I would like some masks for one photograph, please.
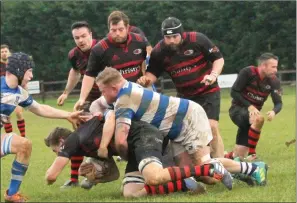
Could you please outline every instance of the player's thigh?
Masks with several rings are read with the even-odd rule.
[[[206,114],[203,108],[199,105],[193,102],[190,102],[189,107],[188,113],[184,119],[182,129],[180,134],[177,138],[172,141],[173,146],[172,147],[173,155],[175,156],[186,150],[190,154],[194,154],[197,150],[200,154],[207,151],[209,143],[213,138],[211,128]]]
[[[245,127],[250,124],[249,117],[249,113],[247,108],[245,107],[243,107],[234,105],[230,107],[229,111],[229,115],[233,123],[239,127]]]
[[[249,126],[251,125],[247,125],[243,127],[239,127],[237,132],[236,139],[236,145],[246,146],[247,147],[249,146],[248,142],[248,138]]]
[[[20,106],[16,106],[15,111],[16,114],[18,115],[22,115],[23,111],[23,108]]]
[[[31,141],[30,141],[26,138],[16,135],[18,134],[12,133],[7,133],[9,134],[5,134],[1,135],[1,157],[2,157],[8,154],[15,154],[22,151],[31,150]]]
[[[136,160],[138,164],[143,160],[150,157],[154,157],[161,161],[162,157],[162,152],[163,142],[164,138],[161,132],[155,127],[147,123],[142,122],[140,128],[141,126],[141,128],[140,132],[136,135],[134,135],[138,137],[134,143],[134,152]]]

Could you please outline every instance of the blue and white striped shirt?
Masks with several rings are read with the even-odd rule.
[[[182,129],[183,125],[183,120],[187,113],[189,105],[189,100],[163,95],[144,88],[141,86],[135,83],[127,81],[117,96],[115,104],[116,122],[119,123],[125,123],[131,125],[131,120],[141,120],[149,123],[158,128],[163,134],[171,139],[175,139],[180,133]]]
[[[22,107],[27,107],[31,105],[33,103],[33,99],[26,90],[19,86],[13,89],[9,87],[8,86],[6,82],[5,76],[1,76],[1,102],[0,106],[1,114],[1,122],[3,119],[7,119],[18,105]]]

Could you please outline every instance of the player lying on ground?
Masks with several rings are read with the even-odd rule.
[[[14,53],[9,58],[5,77],[1,76],[1,103],[0,107],[1,113],[1,118],[0,129],[2,125],[8,122],[10,115],[18,105],[26,108],[33,113],[39,116],[49,118],[55,118],[66,119],[74,125],[77,121],[74,119],[78,117],[80,112],[75,112],[71,113],[66,111],[56,109],[47,105],[43,105],[36,102],[28,93],[24,88],[33,77],[32,71],[35,65],[32,59],[29,55],[22,53]],[[12,202],[22,202],[26,200],[26,198],[18,192],[24,176],[28,168],[32,147],[31,141],[14,133],[5,134],[1,134],[1,158],[8,154],[15,154],[16,157],[12,165],[10,188],[5,192],[4,197],[5,201]]]
[[[131,120],[141,120],[150,123],[159,129],[164,137],[170,138],[173,148],[173,152],[175,157],[179,164],[185,165],[184,159],[191,156],[192,164],[199,165],[214,161],[210,157],[208,145],[212,138],[212,134],[206,113],[200,105],[194,102],[184,99],[163,95],[144,88],[137,84],[125,80],[119,72],[112,68],[106,67],[98,76],[96,80],[100,90],[103,96],[92,103],[96,106],[98,111],[104,112],[105,109],[110,108],[109,104],[114,103],[116,115],[116,123],[115,140],[116,148],[122,157],[126,157],[127,144],[126,140],[128,136]],[[254,176],[259,184],[265,184],[267,175],[266,166],[262,161],[259,166],[252,163],[238,162],[224,158],[215,159],[221,161],[230,173],[243,173]],[[231,190],[232,184],[226,186]],[[187,161],[186,165],[191,164]]]
[[[194,190],[199,190],[196,183],[193,179],[183,180],[190,177],[210,176],[222,181],[227,186],[232,184],[232,179],[229,173],[222,167],[220,162],[214,162],[199,166],[173,167],[163,168],[162,164],[160,160],[162,156],[163,137],[159,131],[154,127],[146,122],[139,121],[137,122],[132,122],[131,128],[128,139],[129,149],[128,161],[123,182],[123,195],[126,197],[135,197],[150,194],[157,194],[170,193],[176,191],[187,191],[190,184]],[[106,125],[96,117],[92,118],[85,123],[81,125],[79,129],[72,133],[68,130],[63,128],[55,128],[45,140],[47,146],[51,147],[53,151],[57,153],[58,156],[46,173],[46,179],[48,184],[54,183],[61,172],[68,162],[70,157],[74,155],[87,156],[99,159],[97,151],[102,141],[102,134],[107,132],[113,134],[115,126],[115,117],[113,111],[109,111],[106,118],[108,123]],[[115,150],[113,141],[108,147],[108,159],[104,163],[109,165],[106,171],[97,171],[97,177],[94,173],[88,174],[92,167],[82,165],[80,171],[81,175],[86,175],[90,181],[94,181],[94,177],[96,177],[96,182],[106,182],[118,179],[119,173],[112,157],[114,155],[118,155]]]

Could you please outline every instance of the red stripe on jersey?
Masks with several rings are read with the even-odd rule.
[[[186,39],[187,35],[187,33],[185,32],[182,33],[182,38],[185,39]]]
[[[188,75],[195,72],[204,67],[207,65],[207,62],[204,63],[194,67],[189,71],[186,71],[182,72],[172,75],[173,78],[182,76],[187,75]]]
[[[103,40],[99,42],[102,47],[104,50],[108,49],[108,44]]]
[[[93,39],[92,44],[91,48],[92,46],[92,48],[97,44],[97,40],[95,39]]]
[[[74,57],[76,49],[78,48],[76,47],[71,50],[70,51],[68,55],[68,57],[70,60],[73,56]]]
[[[203,86],[202,87],[197,89],[196,91],[189,93],[185,93],[182,95],[187,96],[191,96],[201,94],[205,94],[219,91],[220,90],[219,86],[212,88],[208,90],[205,90],[210,87],[205,85]]]
[[[167,68],[167,72],[168,70],[169,72],[175,69],[190,65],[194,64],[195,63],[204,58],[204,55],[200,54],[202,55],[200,55],[197,57],[193,59],[183,62],[176,64]]]
[[[246,90],[252,92],[252,93],[257,94],[263,97],[266,97],[271,93],[267,92],[261,92],[252,88],[248,86],[247,88],[246,86]]]
[[[196,33],[194,32],[190,32],[189,34],[190,38],[191,43],[192,42],[196,42]]]
[[[160,50],[160,44],[162,43],[158,42],[155,46],[154,49],[159,50]]]
[[[135,37],[137,41],[141,41],[139,42],[143,41],[140,35],[136,34],[134,34]]]
[[[205,75],[211,74],[209,73],[213,70],[209,69],[211,70],[206,71],[205,74],[204,74],[197,78],[197,79],[186,82],[180,84],[176,84],[176,87],[186,87],[202,81]]]
[[[135,65],[140,65],[144,60],[145,59],[141,60],[131,61],[126,63],[115,65],[112,67],[116,69],[121,69],[127,67]]]

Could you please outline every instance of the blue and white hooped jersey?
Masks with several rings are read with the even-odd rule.
[[[19,86],[18,87],[13,89],[9,87],[8,86],[7,84],[4,76],[2,76],[1,79],[1,102],[0,106],[1,114],[1,121],[7,119],[18,105],[22,107],[26,107],[30,106],[33,102],[33,99],[26,90]]]
[[[139,85],[135,83],[127,81],[124,86],[120,91],[117,97],[117,101],[115,103],[116,123],[125,123],[131,125],[131,120],[141,120],[149,123],[158,128],[163,134],[171,139],[176,138],[180,133],[182,129],[183,125],[183,120],[187,113],[189,105],[189,100],[163,95],[153,91],[146,89]]]

